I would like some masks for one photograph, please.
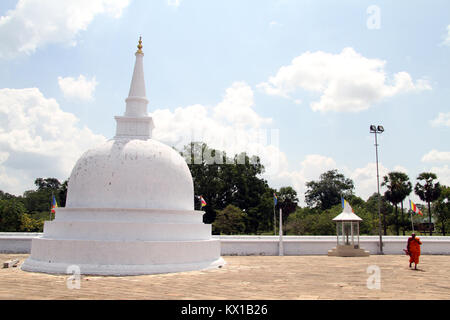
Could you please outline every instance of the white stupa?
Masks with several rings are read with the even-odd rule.
[[[211,225],[204,224],[202,220],[203,211],[194,211],[193,180],[189,169],[183,157],[170,147],[152,139],[153,119],[147,115],[147,103],[143,67],[142,41],[140,39],[129,96],[126,100],[126,111],[124,115],[116,117],[117,125],[116,136],[101,146],[84,153],[73,169],[69,180],[66,207],[56,209],[55,220],[45,222],[43,236],[32,240],[31,256],[22,264],[22,270],[49,273],[66,273],[69,266],[77,265],[83,274],[104,275],[131,275],[176,272],[218,267],[226,263],[220,256],[220,241],[211,238]]]

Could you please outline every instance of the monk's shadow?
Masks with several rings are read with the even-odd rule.
[[[414,271],[427,272],[424,270],[419,268],[415,269],[414,268],[410,268],[410,270]]]

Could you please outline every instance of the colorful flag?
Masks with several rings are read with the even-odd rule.
[[[203,197],[201,196],[200,195],[201,205],[203,207],[207,205],[207,204]]]
[[[52,206],[51,213],[55,213],[55,210],[58,206],[54,195],[52,195],[53,199],[52,200]]]
[[[410,205],[410,209],[415,213],[420,215],[423,216],[423,215],[419,208],[410,200],[409,201]]]
[[[277,204],[277,201],[278,199],[276,194],[275,193],[273,194],[274,198],[274,206],[278,205]]]
[[[341,202],[343,210],[344,209],[346,204],[352,211],[354,214],[354,210],[353,209],[348,202],[349,201],[346,201],[342,196],[341,198]]]

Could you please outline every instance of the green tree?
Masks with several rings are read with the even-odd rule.
[[[278,199],[277,204],[277,209],[282,209],[283,228],[285,231],[289,215],[296,211],[298,205],[298,201],[297,193],[292,187],[288,186],[289,187],[281,187],[277,194]]]
[[[292,214],[288,217],[288,220],[286,226],[286,233],[289,235],[302,235],[306,234],[307,228],[305,221],[308,214],[306,211],[311,210],[308,208],[297,208],[297,210]]]
[[[373,235],[378,234],[378,226],[379,228],[378,219],[378,214],[375,215],[368,209],[367,202],[361,198],[355,195],[353,195],[346,199],[350,204],[355,213],[363,220],[360,223],[360,234]]]
[[[31,214],[43,213],[44,212],[48,213],[50,211],[52,200],[52,195],[54,195],[59,207],[64,207],[67,193],[67,180],[62,184],[55,178],[38,178],[34,181],[37,188],[36,190],[29,190],[24,192],[24,199],[23,199],[27,212]]]
[[[35,181],[35,185],[37,186],[39,191],[42,190],[49,189],[55,191],[56,191],[61,188],[61,183],[55,178],[37,178]]]
[[[16,198],[16,196],[12,195],[13,194],[6,193],[1,190],[0,191],[0,200],[6,200]]]
[[[250,208],[246,212],[246,226],[248,226],[246,230],[249,233],[254,233],[259,234],[263,232],[272,231],[273,229],[273,190],[269,188],[260,197],[258,205]],[[249,229],[253,227],[253,230]]]
[[[441,187],[438,181],[436,183],[437,177],[434,173],[426,172],[422,172],[417,178],[417,182],[415,186],[414,190],[421,200],[427,202],[428,206],[429,218],[429,222],[431,226],[432,220],[431,207],[431,203],[439,198],[441,191]],[[432,235],[432,230],[430,227],[430,235]]]
[[[403,227],[403,234],[405,234],[404,225],[403,202],[406,197],[411,193],[412,189],[412,185],[408,177],[405,173],[401,172],[391,172],[387,174],[389,175],[383,177],[383,181],[381,185],[387,188],[387,190],[384,194],[385,198],[394,205],[395,211],[395,220],[396,234],[399,235],[398,207],[398,204],[401,203],[401,224]]]
[[[317,214],[317,210],[306,207],[307,208],[299,208],[292,214],[288,218],[286,228],[287,234],[298,235],[336,235],[336,223],[331,220],[343,211],[340,204],[329,209]]]
[[[387,235],[388,222],[393,211],[393,208],[385,197],[386,196],[381,196],[380,203],[381,203],[380,210],[382,220],[383,230],[383,235]],[[375,193],[371,196],[370,196],[366,202],[366,207],[367,211],[372,213],[372,218],[376,220],[377,221],[379,220],[378,213],[378,193]]]
[[[243,233],[245,229],[245,215],[243,211],[237,207],[229,204],[226,208],[217,212],[216,218],[212,225],[214,235],[215,234],[227,234],[225,235],[239,234]]]
[[[60,202],[58,204],[59,207],[65,207],[67,195],[68,187],[68,182],[69,180],[67,179],[61,184],[58,190],[58,197]]]
[[[319,208],[323,211],[341,203],[341,196],[346,198],[353,195],[354,184],[352,180],[347,178],[336,170],[331,170],[321,174],[319,181],[311,181],[306,183],[307,190],[305,194],[305,199],[308,207]]]
[[[26,211],[24,205],[19,200],[15,199],[11,199],[7,200],[0,200],[0,231],[7,232],[16,232],[20,230],[22,222],[22,218]]]
[[[24,232],[42,232],[43,230],[44,221],[41,219],[35,219],[28,214],[24,213],[21,217],[21,225],[19,231]]]
[[[440,225],[443,236],[446,236],[446,227],[450,222],[450,187],[446,186],[442,186],[441,193],[439,197],[433,204],[433,210],[437,219],[437,221]]]
[[[266,181],[260,177],[264,171],[264,167],[261,163],[259,157],[250,157],[243,153],[228,157],[225,152],[209,148],[205,143],[194,142],[184,147],[183,154],[187,162],[193,178],[195,195],[202,195],[208,205],[202,209],[206,212],[203,219],[205,223],[211,223],[215,220],[217,212],[224,209],[230,204],[242,209],[246,214],[246,233],[255,233],[261,231],[263,228],[271,226],[269,221],[272,211],[270,205],[270,194],[272,190],[268,185]],[[200,208],[199,198],[195,198],[195,207]]]
[[[317,219],[314,224],[314,228],[312,231],[314,235],[336,235],[336,223],[332,219],[334,218],[342,212],[342,207],[340,204],[326,210],[320,214],[316,215]]]
[[[29,190],[24,192],[24,202],[27,212],[34,214],[44,212],[49,212],[51,207],[51,203],[52,199],[50,190],[39,190],[41,191],[33,190]]]

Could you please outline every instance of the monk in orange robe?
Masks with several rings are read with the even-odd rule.
[[[407,252],[409,253],[410,259],[410,263],[409,267],[411,268],[413,262],[415,265],[415,269],[417,269],[417,265],[419,262],[420,250],[420,246],[422,243],[418,237],[416,237],[414,232],[408,240],[407,247]]]

